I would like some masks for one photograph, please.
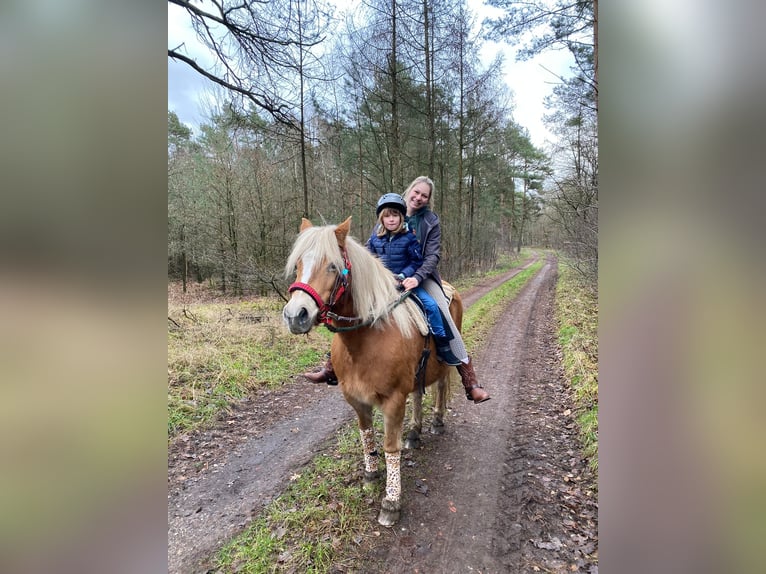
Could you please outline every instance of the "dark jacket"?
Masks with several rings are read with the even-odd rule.
[[[394,235],[387,233],[381,237],[377,237],[377,225],[366,244],[369,251],[377,256],[394,275],[401,273],[406,277],[411,277],[421,267],[423,260],[419,243],[414,234],[410,232],[405,232]]]
[[[440,218],[426,206],[411,216],[407,218],[408,223],[415,232],[422,249],[422,265],[413,276],[422,284],[425,278],[432,277],[441,287],[441,279],[437,267],[440,260],[441,244]]]

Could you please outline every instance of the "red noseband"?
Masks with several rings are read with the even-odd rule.
[[[331,319],[328,314],[332,308],[344,294],[350,278],[350,274],[351,264],[348,259],[346,249],[342,250],[345,268],[338,274],[328,303],[324,302],[318,292],[309,284],[297,281],[291,284],[287,291],[291,293],[296,290],[302,291],[309,295],[315,303],[319,310],[318,321],[327,325],[331,324]]]
[[[288,291],[291,293],[296,290],[302,291],[308,294],[316,304],[319,309],[320,316],[326,316],[327,310],[329,309],[329,305],[325,304],[318,292],[310,285],[306,283],[296,281],[289,286]]]

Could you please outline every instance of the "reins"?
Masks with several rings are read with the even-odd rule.
[[[372,325],[375,321],[370,319],[365,320],[360,317],[348,317],[337,315],[329,311],[325,315],[330,319],[337,321],[358,322],[357,324],[346,326],[334,326],[330,321],[323,322],[328,330],[335,333],[351,331]],[[411,291],[405,291],[386,309],[386,314],[390,313],[396,307],[400,304],[410,295]]]

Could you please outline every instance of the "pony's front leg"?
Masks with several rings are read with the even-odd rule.
[[[401,511],[401,437],[406,399],[406,395],[402,397],[391,397],[383,407],[385,436],[384,445],[387,473],[385,495],[381,503],[381,510],[378,517],[378,522],[384,526],[392,526],[399,520]]]
[[[373,424],[373,417],[372,406],[354,401],[350,401],[357,414],[364,459],[364,484],[368,485],[376,481],[380,476],[378,468],[378,454],[376,446],[374,429]]]
[[[422,432],[422,403],[423,397],[422,393],[417,390],[411,394],[412,400],[412,412],[410,420],[410,426],[404,446],[410,450],[418,448],[420,445],[420,436]]]

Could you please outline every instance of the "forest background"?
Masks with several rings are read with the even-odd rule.
[[[337,17],[333,4],[300,1],[197,3],[169,0],[183,9],[214,62],[194,60],[183,45],[169,47],[169,59],[186,63],[221,89],[210,91],[207,117],[196,132],[168,110],[168,271],[170,279],[203,282],[232,295],[284,291],[283,266],[302,216],[320,223],[337,223],[352,215],[352,234],[365,241],[374,222],[376,200],[384,193],[401,193],[416,175],[430,175],[437,185],[432,204],[443,223],[442,273],[449,278],[493,269],[500,255],[529,244],[567,251],[592,289],[596,290],[598,174],[595,6],[593,2],[518,4],[495,0],[496,17],[478,21],[462,0],[403,0],[361,4]],[[520,58],[555,49],[569,50],[575,63],[569,77],[559,79],[547,101],[546,123],[558,141],[546,150],[533,144],[528,130],[513,118],[513,98],[504,80],[502,56],[486,64],[480,57],[482,42],[499,38],[520,44]]]

